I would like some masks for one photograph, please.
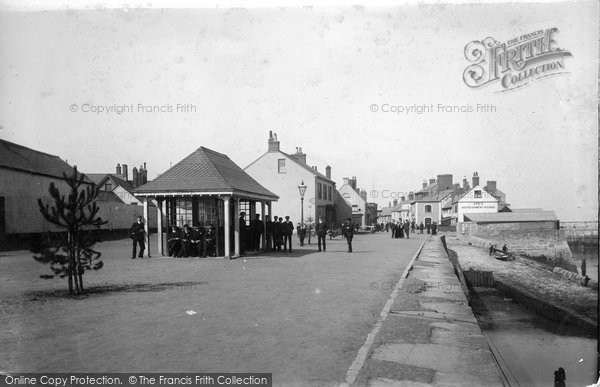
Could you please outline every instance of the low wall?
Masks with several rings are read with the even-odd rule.
[[[556,222],[522,222],[478,224],[474,222],[463,222],[459,224],[457,235],[463,238],[467,238],[472,243],[488,249],[491,243],[499,249],[505,244],[510,252],[539,261],[552,267],[560,267],[572,271],[577,271],[577,267],[572,255],[563,230],[556,229]]]
[[[566,240],[570,243],[575,244],[588,244],[598,246],[598,222],[594,221],[585,221],[581,222],[560,222],[560,229],[564,232]]]

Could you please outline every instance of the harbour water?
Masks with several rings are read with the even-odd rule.
[[[597,365],[596,361],[597,337],[576,327],[547,320],[507,298],[493,288],[474,288],[476,293],[472,299],[472,307],[488,339],[497,352],[508,379],[513,384],[524,386],[552,386],[554,381],[554,371],[561,367],[566,370],[566,386],[585,386],[597,382]]]
[[[598,260],[599,254],[597,245],[572,244],[570,247],[572,255],[578,267],[579,272],[581,275],[581,263],[584,258],[586,262],[586,274],[592,279],[598,280],[599,268],[598,264]]]

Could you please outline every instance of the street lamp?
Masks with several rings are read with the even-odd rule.
[[[303,208],[304,195],[307,188],[307,187],[302,180],[301,184],[298,187],[301,199],[301,222],[303,225],[304,221]]]

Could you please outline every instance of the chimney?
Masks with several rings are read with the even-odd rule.
[[[357,181],[356,176],[353,176],[350,180],[349,178],[349,183],[352,188],[356,191],[357,189]]]
[[[392,206],[391,202],[388,202],[388,207],[391,207]]]
[[[472,179],[472,183],[473,187],[475,187],[479,185],[479,177],[477,172],[474,172]]]
[[[487,185],[487,190],[491,195],[495,194],[496,188],[496,181],[487,181],[486,187]]]
[[[299,161],[305,164],[306,164],[306,153],[305,155],[302,151],[302,148],[296,147],[296,152],[295,154],[291,154],[290,156]]]
[[[326,169],[326,177],[329,179],[331,179],[331,168],[328,164],[325,169]]]
[[[456,190],[460,189],[460,185],[459,183],[455,183],[454,185],[454,189]]]
[[[471,187],[469,187],[469,183],[467,179],[466,178],[465,176],[463,179],[463,189],[467,190]]]
[[[343,184],[349,184],[349,178],[345,177],[344,179],[343,177]]]
[[[139,181],[138,170],[135,166],[132,170],[133,180],[133,184],[134,188],[137,188],[139,185]]]
[[[122,167],[122,172],[125,181],[128,181],[128,168],[127,164],[123,164]]]
[[[426,188],[428,184],[427,185],[427,181],[428,180],[424,179],[422,184],[422,188]]]
[[[277,139],[277,134],[272,133],[272,131],[269,131],[268,147],[268,151],[270,152],[275,151],[279,151],[280,149],[280,144],[278,140]]]
[[[413,201],[414,199],[414,192],[410,191],[408,197],[409,201]]]
[[[435,179],[434,179],[429,179],[429,185],[431,185],[437,182],[436,181]]]
[[[453,175],[449,174],[445,174],[441,175],[437,175],[438,191],[442,191],[452,189],[453,184],[452,179],[453,181]]]
[[[398,200],[396,199],[393,200],[393,205],[394,207],[397,206],[398,202]]]
[[[367,199],[367,192],[364,190],[360,190],[360,196],[366,203]]]
[[[143,169],[146,170],[146,162],[144,162],[143,165]]]
[[[116,174],[120,175],[122,172],[121,165],[118,163],[116,167]]]

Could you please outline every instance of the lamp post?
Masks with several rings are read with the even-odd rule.
[[[305,190],[306,192],[307,187],[302,180],[301,184],[298,187],[300,195],[301,201],[301,224],[305,223],[304,222],[303,205]]]

